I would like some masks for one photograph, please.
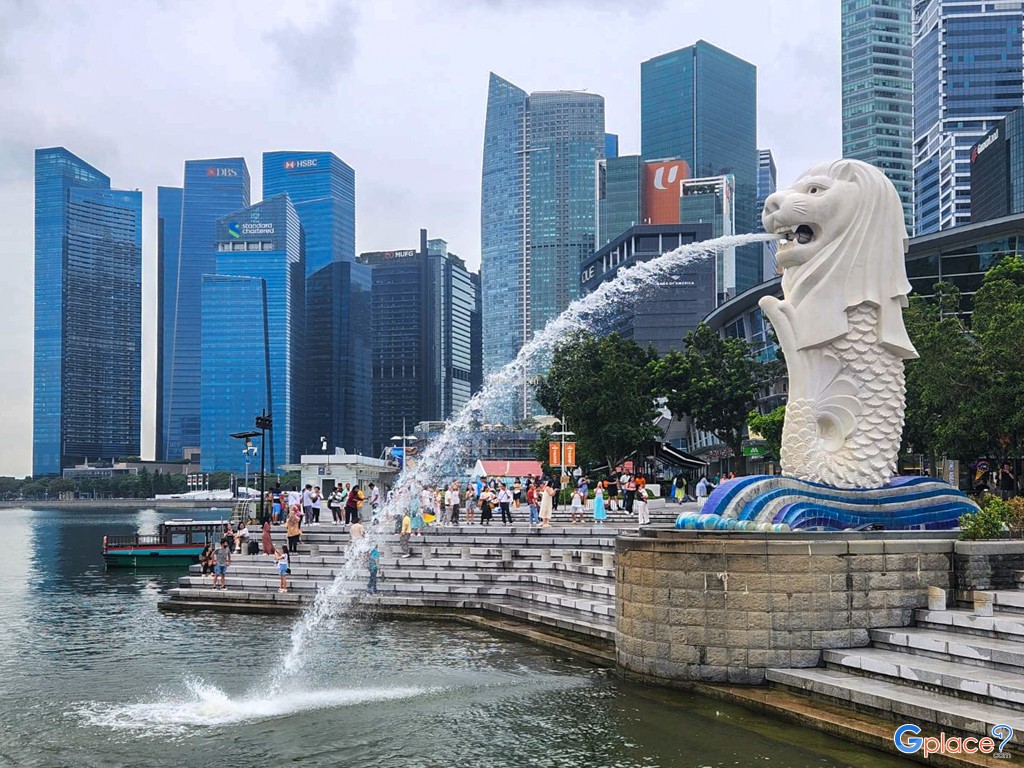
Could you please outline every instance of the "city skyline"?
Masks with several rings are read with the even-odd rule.
[[[287,147],[329,149],[345,159],[361,177],[356,251],[392,246],[395,228],[426,226],[445,235],[473,269],[479,264],[479,169],[486,73],[490,68],[523,85],[588,89],[606,96],[606,130],[620,136],[620,153],[639,152],[639,62],[704,38],[758,66],[760,87],[759,142],[774,149],[783,185],[814,161],[839,155],[838,13],[811,3],[750,5],[750,23],[740,26],[710,3],[647,7],[642,14],[601,3],[581,17],[579,3],[521,9],[495,4],[479,8],[419,8],[404,15],[380,6],[357,11],[296,5],[292,20],[268,4],[258,26],[215,5],[206,11],[210,28],[195,35],[188,12],[175,17],[153,5],[140,4],[114,17],[108,9],[62,15],[59,8],[27,11],[4,26],[13,33],[0,77],[15,94],[10,106],[14,119],[4,129],[6,172],[0,181],[4,223],[11,234],[0,247],[14,283],[13,321],[3,343],[14,371],[0,390],[14,415],[0,436],[0,473],[21,475],[30,471],[31,333],[31,151],[35,146],[63,145],[108,173],[118,185],[144,192],[144,455],[152,455],[154,404],[156,187],[180,184],[181,162],[195,157],[240,156],[256,169],[262,152]],[[61,69],[38,53],[51,38],[82,31],[102,41],[126,27],[155,26],[165,29],[161,39],[143,45],[161,57],[180,48],[189,29],[188,48],[198,53],[191,80],[141,67],[121,86],[114,77],[100,92],[85,86],[106,72],[124,69],[116,60],[97,57],[81,75]],[[545,54],[526,58],[508,30],[529,33],[537,43],[556,39],[568,20],[593,32],[613,27],[630,54],[609,62],[588,56],[586,39],[539,46]],[[443,52],[416,52],[412,40],[444,28],[453,43]],[[386,87],[361,83],[360,71],[403,72],[402,82],[386,77]],[[811,135],[794,136],[789,126],[796,108],[818,127]],[[269,109],[260,93],[289,95],[288,109]],[[61,107],[87,90],[91,98],[74,111]],[[282,65],[269,79],[260,74],[263,59]],[[361,37],[354,52],[336,44],[339,39],[354,39]],[[58,69],[62,75],[44,89],[31,87],[42,78],[50,82]],[[129,41],[126,54],[143,53],[142,42]],[[380,51],[372,44],[386,35],[392,46]],[[795,103],[792,83],[799,82],[805,96]],[[317,64],[302,71],[302,53]],[[252,200],[263,197],[253,178]],[[334,30],[325,40],[318,29]]]

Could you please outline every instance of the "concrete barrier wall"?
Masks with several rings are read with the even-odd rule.
[[[768,667],[816,667],[823,649],[867,646],[869,628],[909,625],[914,608],[926,607],[928,586],[951,587],[954,540],[949,534],[906,536],[898,534],[748,534],[659,530],[617,540],[616,571],[617,665],[625,675],[664,684],[694,681],[760,684]]]

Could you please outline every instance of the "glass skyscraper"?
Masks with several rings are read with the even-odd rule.
[[[287,193],[294,204],[305,233],[306,282],[305,333],[308,354],[299,383],[306,388],[304,399],[308,406],[296,427],[299,450],[305,453],[321,452],[321,437],[326,438],[330,451],[339,446],[349,453],[370,454],[371,439],[371,388],[369,308],[370,273],[367,267],[355,264],[355,172],[331,151],[276,151],[263,154],[263,187],[265,196]]]
[[[913,231],[913,100],[911,0],[843,0],[841,10],[842,62],[842,109],[843,157],[865,161],[881,169],[894,184],[901,200],[908,232]]]
[[[639,154],[609,158],[599,163],[598,170],[597,212],[598,228],[597,247],[602,248],[631,227],[643,224],[643,192],[645,177],[645,166]]]
[[[919,0],[914,5],[913,34],[914,126],[914,197],[915,235],[920,235],[969,223],[971,216],[970,183],[971,149],[1006,115],[1024,104],[1024,50],[1022,46],[1022,23],[1024,19],[1024,2],[968,2],[964,0]]]
[[[1011,113],[971,149],[971,222],[975,223],[1020,213],[1024,213],[1024,107]]]
[[[307,278],[305,307],[306,357],[301,378],[306,384],[306,406],[301,427],[300,452],[320,453],[320,436],[326,437],[330,452],[337,446],[352,454],[371,455],[372,447],[371,297],[371,267],[347,261],[333,261]]]
[[[594,192],[596,161],[604,157],[606,142],[604,130],[604,99],[596,94],[571,91],[537,92],[530,94],[492,73],[490,77],[484,139],[481,210],[482,280],[483,304],[487,309],[483,319],[483,346],[487,351],[485,366],[490,371],[514,359],[521,346],[579,295],[578,271],[581,262],[592,254],[595,245]]]
[[[355,174],[352,168],[331,152],[321,151],[277,151],[263,153],[263,195],[265,199],[283,193],[288,194],[299,215],[306,234],[306,276],[309,277],[333,261],[353,262],[355,258]]]
[[[141,220],[142,198],[140,192],[111,190],[108,177],[64,148],[46,148],[35,152],[35,315],[33,475],[58,474],[63,467],[88,458],[113,458],[140,453],[141,385]]]
[[[219,219],[215,231],[216,273],[202,276],[201,431],[202,468],[206,471],[244,471],[241,443],[229,435],[253,428],[255,417],[265,410],[273,419],[273,429],[267,433],[265,453],[267,471],[275,471],[283,464],[299,460],[295,427],[303,411],[303,391],[297,379],[306,373],[301,367],[304,360],[304,234],[298,215],[287,195],[278,195]]]
[[[249,205],[249,174],[243,157],[187,161],[185,165],[176,289],[174,301],[173,346],[164,350],[165,386],[163,391],[166,426],[162,456],[169,461],[183,458],[186,449],[199,448],[201,433],[202,275],[217,273],[216,225],[220,218]]]
[[[157,271],[159,276],[157,290],[157,359],[155,433],[156,459],[165,459],[163,452],[166,448],[167,420],[168,414],[165,410],[170,384],[170,355],[174,341],[174,321],[177,295],[178,259],[181,232],[182,188],[157,186],[158,223],[157,238]]]
[[[358,260],[372,267],[373,454],[377,454],[390,444],[390,437],[402,434],[403,420],[408,431],[421,421],[441,421],[451,418],[481,386],[480,293],[478,276],[468,271],[462,259],[448,251],[445,240],[427,238],[426,230],[421,230],[419,249],[362,253]]]
[[[768,149],[758,149],[759,163],[758,168],[757,203],[757,232],[764,232],[762,215],[766,199],[777,190],[777,171],[772,152]],[[763,264],[762,273],[765,280],[773,278],[777,273],[777,261],[776,257],[778,242],[773,240],[763,243]]]
[[[650,59],[641,63],[641,146],[643,159],[648,160],[678,157],[688,162],[692,178],[703,178],[731,175],[735,178],[735,220],[737,233],[755,232],[758,158],[756,136],[756,67],[700,39],[693,45]],[[762,249],[755,244],[736,249],[736,287],[740,292],[761,281]]]

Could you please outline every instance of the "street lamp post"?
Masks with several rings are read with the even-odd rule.
[[[237,433],[232,433],[230,437],[244,440],[243,454],[243,458],[245,466],[245,475],[244,486],[248,495],[248,476],[249,466],[252,457],[258,452],[263,453],[258,449],[252,445],[251,438],[261,435],[261,432],[251,430]],[[260,517],[262,523],[262,496],[261,494]]]
[[[272,416],[268,416],[264,408],[259,416],[255,418],[255,427],[260,430],[261,441],[260,452],[261,463],[260,484],[259,513],[259,519],[261,523],[265,522],[264,512],[265,498],[265,460],[266,454],[265,445],[266,431],[272,429]]]

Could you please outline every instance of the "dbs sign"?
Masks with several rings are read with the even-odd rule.
[[[679,182],[690,178],[688,163],[682,160],[670,160],[672,161],[651,162],[645,164],[645,188],[643,217],[646,224],[678,224],[680,220],[679,213]]]

